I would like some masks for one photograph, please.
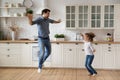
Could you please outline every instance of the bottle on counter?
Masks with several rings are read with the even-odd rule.
[[[76,33],[76,39],[77,41],[80,40],[80,36],[79,33]]]
[[[82,38],[81,33],[76,33],[76,41],[78,41],[82,40]]]

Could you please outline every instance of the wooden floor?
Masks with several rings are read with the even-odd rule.
[[[15,69],[5,68],[0,68],[0,80],[120,80],[120,70],[97,70],[98,74],[96,77],[92,77],[94,76],[90,77],[86,75],[88,74],[87,71],[84,69],[52,69],[48,68],[50,69],[47,68],[43,69],[41,74],[39,74],[37,73],[37,69],[33,68],[35,69],[17,69],[19,68]]]

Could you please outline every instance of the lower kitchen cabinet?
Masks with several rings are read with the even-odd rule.
[[[30,45],[29,44],[21,43],[22,44],[16,43],[3,43],[5,44],[0,44],[1,45],[0,48],[0,66],[7,67],[30,67],[31,65],[31,58]]]
[[[20,44],[13,44],[3,43],[5,44],[1,44],[0,49],[0,66],[7,67],[14,67],[19,66],[20,62],[20,58],[21,46],[18,45]]]
[[[75,68],[76,66],[77,61],[76,56],[76,44],[63,44],[63,66],[66,67],[71,68]]]
[[[115,61],[115,69],[120,69],[120,61],[119,63],[120,59],[120,45],[118,44],[116,44],[116,48]]]
[[[115,57],[116,51],[116,45],[114,44],[105,44],[103,45],[102,46],[102,50],[103,64],[103,68],[106,69],[115,69],[115,61],[116,63],[115,59],[116,55]]]
[[[23,67],[30,67],[32,63],[32,56],[31,52],[32,54],[31,49],[31,44],[27,43],[21,43],[23,44],[19,44],[21,45],[20,58],[20,66]]]
[[[79,68],[85,68],[85,54],[83,46],[83,44],[77,44],[76,47],[77,51],[76,56],[76,67]]]
[[[18,66],[18,60],[19,62],[18,55],[14,54],[0,54],[0,56],[2,56],[0,59],[0,66],[7,67]]]
[[[94,43],[93,46],[95,50],[94,55],[94,59],[92,65],[93,67],[99,69],[103,68],[103,63],[102,65],[103,61],[103,58],[102,54],[103,54],[102,50],[102,46],[103,44]]]
[[[63,55],[62,50],[63,44],[59,43],[53,43],[52,46],[52,54],[51,52],[52,58],[52,65],[50,66],[55,67],[63,67]]]
[[[37,43],[4,43],[0,43],[0,67],[38,67],[38,58],[39,48]],[[44,67],[55,67],[72,68],[85,68],[85,53],[83,48],[83,44],[81,43],[52,43],[52,52],[51,54],[45,62],[44,65]],[[94,54],[95,56],[93,63],[93,67],[99,69],[120,69],[120,62],[119,64],[120,57],[119,59],[120,55],[119,51],[120,49],[120,45],[118,44],[104,44],[100,43],[96,44],[97,43],[93,44],[93,45],[96,51]]]

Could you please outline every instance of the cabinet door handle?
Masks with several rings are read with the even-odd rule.
[[[69,51],[72,51],[72,49],[69,49]]]
[[[78,45],[78,43],[74,43],[77,45]]]
[[[56,44],[59,45],[58,41]]]
[[[7,55],[7,57],[10,57],[10,55]]]
[[[107,50],[110,52],[111,52],[111,50]]]
[[[81,50],[84,51],[84,49]]]
[[[95,43],[95,45],[98,45],[98,43]]]
[[[6,49],[9,51],[10,51],[10,49]]]

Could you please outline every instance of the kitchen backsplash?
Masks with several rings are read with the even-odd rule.
[[[90,30],[85,29],[79,30],[69,30],[65,29],[65,24],[64,23],[66,22],[62,21],[61,23],[57,24],[50,24],[50,36],[51,40],[54,40],[54,35],[57,34],[65,34],[65,40],[76,40],[76,33],[83,33],[83,34],[87,32],[91,32],[95,33],[96,36],[95,39],[96,40],[104,41],[106,38],[107,33],[109,33],[113,34],[114,32],[114,30],[102,30],[104,29],[100,30],[102,29]],[[36,33],[38,33],[37,26],[38,25],[29,26],[31,25],[29,25],[27,20],[29,19],[25,18],[22,18],[24,19],[17,19],[16,23],[15,21],[16,26],[17,24],[19,28],[17,32],[17,39],[25,38],[32,39],[39,34]],[[6,33],[5,32],[6,35],[9,34],[10,29],[9,31],[8,26],[5,26],[4,29]]]

